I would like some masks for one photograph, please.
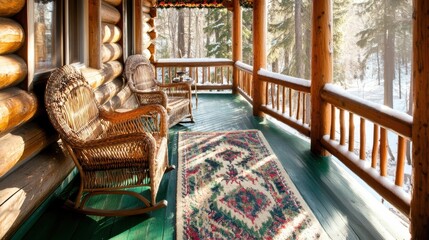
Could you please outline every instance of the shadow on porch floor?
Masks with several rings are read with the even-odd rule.
[[[261,130],[292,180],[328,235],[333,239],[402,239],[409,238],[408,229],[393,217],[379,202],[374,200],[355,180],[334,161],[328,158],[321,158],[314,155],[309,150],[310,144],[301,138],[286,131],[270,121],[253,117],[250,105],[239,96],[228,94],[199,94],[199,101],[198,108],[194,110],[195,124],[180,124],[170,129],[169,142],[169,158],[171,163],[177,164],[177,131],[222,131],[244,129],[257,129]],[[158,195],[159,199],[165,198],[169,201],[167,208],[161,209],[145,215],[128,217],[108,217],[86,216],[63,209],[61,200],[57,199],[53,201],[42,215],[26,233],[17,231],[15,239],[124,239],[175,239],[176,182],[177,172],[173,171],[165,175]],[[93,204],[112,204],[112,199],[105,200]],[[119,200],[119,204],[126,205],[127,201]]]

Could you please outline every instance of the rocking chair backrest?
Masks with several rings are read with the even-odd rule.
[[[133,91],[138,90],[143,91],[147,91],[154,90],[156,86],[154,70],[153,67],[148,59],[142,55],[132,55],[127,58],[125,66],[126,66],[125,72],[125,76],[128,81],[129,86]]]
[[[102,134],[104,130],[103,123],[99,117],[99,105],[95,98],[94,92],[81,73],[71,66],[66,65],[54,71],[50,77],[47,83],[45,95],[45,106],[50,119],[55,129],[59,132],[62,139],[69,143],[78,145],[84,140],[96,138]]]

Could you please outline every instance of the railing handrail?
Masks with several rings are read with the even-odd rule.
[[[406,138],[411,138],[413,117],[405,113],[385,106],[381,104],[374,103],[348,93],[339,87],[333,84],[326,84],[321,93],[322,99],[334,105],[356,114],[398,134]]]
[[[273,83],[288,87],[298,91],[307,92],[305,93],[310,93],[311,83],[310,81],[305,79],[293,77],[291,76],[278,73],[275,73],[264,69],[260,69],[258,72],[258,76],[264,81]]]
[[[240,61],[236,61],[235,63],[235,67],[236,67],[240,70],[244,71],[248,73],[253,73],[253,66],[247,64]]]
[[[166,59],[159,59],[155,62],[153,64],[157,67],[173,67],[204,66],[211,66],[209,67],[216,66],[233,65],[234,63],[232,60],[224,58],[170,58]]]

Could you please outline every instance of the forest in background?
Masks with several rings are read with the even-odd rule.
[[[334,83],[340,85],[349,92],[369,101],[384,105],[412,115],[411,49],[412,30],[411,26],[412,14],[412,0],[335,0],[333,6],[333,25]],[[159,35],[157,42],[157,58],[174,58],[178,57],[191,58],[211,57],[216,58],[232,58],[232,13],[224,9],[162,9],[158,9],[157,28]],[[311,72],[310,64],[311,50],[311,0],[268,0],[268,31],[267,48],[268,70],[310,80]],[[243,62],[252,66],[252,9],[243,8]],[[389,133],[389,169],[395,169],[397,136]],[[408,142],[406,172],[404,189],[409,192],[411,188],[411,148]],[[372,136],[372,126],[367,126],[367,135]],[[367,145],[371,146],[372,142],[368,140]],[[389,175],[393,176],[394,172],[390,170]]]

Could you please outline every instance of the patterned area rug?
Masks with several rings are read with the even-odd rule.
[[[327,238],[320,225],[296,189],[260,131],[256,130],[201,133],[193,132],[180,132],[179,136],[177,208],[177,223],[176,227],[177,239],[310,239]]]

